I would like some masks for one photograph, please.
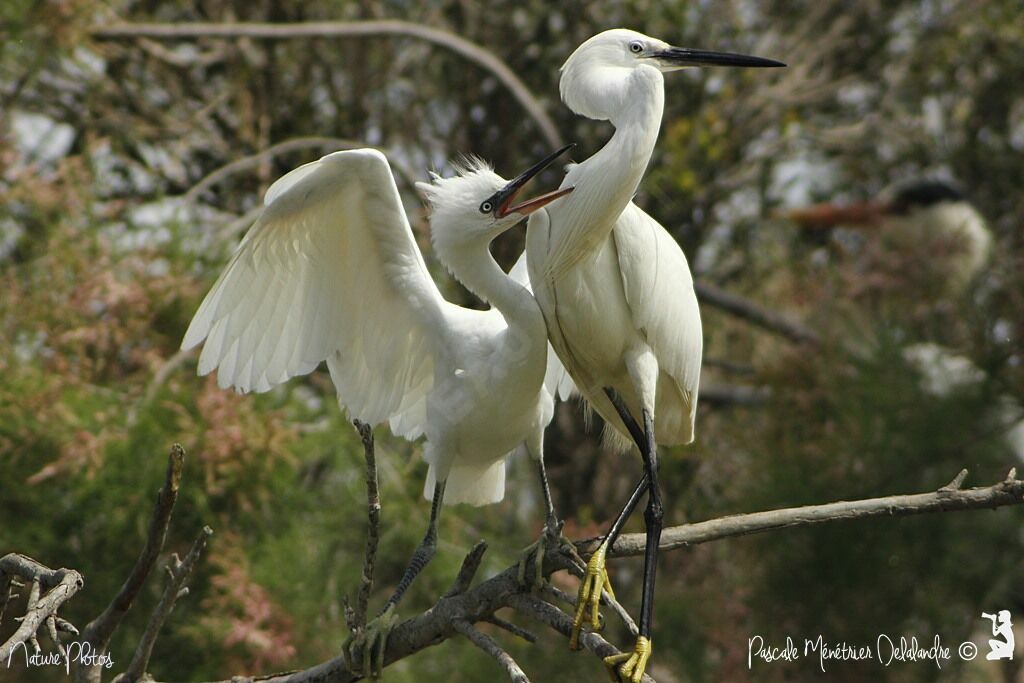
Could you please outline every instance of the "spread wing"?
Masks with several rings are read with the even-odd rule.
[[[289,173],[269,187],[264,210],[200,306],[183,339],[182,349],[190,349],[206,339],[199,361],[200,375],[217,370],[219,386],[262,393],[294,376],[309,373],[326,359],[340,402],[352,416],[372,424],[391,418],[408,436],[423,432],[425,397],[432,384],[434,363],[444,348],[448,303],[441,297],[416,244],[386,157],[374,149],[335,152]]]
[[[655,220],[631,202],[619,217],[614,233],[625,295],[635,324],[646,336],[647,342],[656,354],[661,371],[674,379],[691,411],[691,420],[696,408],[702,353],[702,326],[692,278],[684,252],[668,232]]]

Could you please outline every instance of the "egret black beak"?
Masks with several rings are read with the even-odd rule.
[[[666,66],[673,67],[725,66],[732,67],[786,67],[785,63],[770,59],[752,56],[730,53],[709,51],[677,47],[670,48],[652,53],[650,57],[658,60]]]
[[[573,191],[574,187],[564,188],[543,194],[532,199],[513,205],[515,198],[525,185],[534,177],[550,166],[556,159],[575,145],[569,144],[556,151],[534,165],[511,181],[484,202],[493,207],[493,216],[498,219],[503,218],[512,213],[516,213],[526,216],[559,198],[568,194]]]

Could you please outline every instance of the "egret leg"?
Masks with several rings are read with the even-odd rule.
[[[597,630],[600,623],[599,605],[602,587],[614,600],[614,594],[606,569],[606,556],[643,494],[649,490],[649,478],[645,467],[645,473],[628,500],[613,522],[603,541],[591,556],[579,590],[573,628],[570,639],[570,649],[579,649],[578,640],[586,612],[590,610],[590,620],[592,629]],[[646,447],[646,437],[617,394],[609,387],[605,391],[642,453]]]
[[[396,608],[406,592],[418,575],[431,560],[436,552],[438,519],[443,500],[446,481],[438,481],[433,493],[430,517],[426,534],[413,554],[394,592],[388,599],[381,613],[366,625],[362,633],[349,638],[343,646],[343,653],[351,671],[374,679],[379,678],[382,672],[388,636],[398,622]],[[358,666],[354,665],[354,656],[358,651],[361,655]]]
[[[540,589],[544,584],[543,569],[543,560],[548,547],[560,545],[582,565],[582,560],[576,552],[575,545],[562,535],[563,523],[558,520],[555,510],[543,458],[537,458],[539,480],[543,493],[546,513],[545,518],[545,527],[537,541],[526,548],[520,556],[517,577],[519,583],[523,588],[527,586],[527,570],[532,561],[533,576],[530,585],[533,589]]]
[[[619,674],[620,679],[635,683],[640,683],[651,655],[655,580],[660,539],[663,526],[663,508],[658,478],[659,464],[656,448],[653,416],[644,408],[643,414],[645,443],[641,450],[644,459],[645,475],[648,485],[648,503],[645,510],[646,540],[641,613],[638,636],[633,651],[606,658],[604,663]]]

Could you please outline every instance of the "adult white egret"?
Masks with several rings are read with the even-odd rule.
[[[526,240],[531,283],[544,316],[551,344],[582,395],[610,426],[605,435],[625,449],[631,436],[642,454],[645,475],[589,563],[579,596],[571,646],[576,647],[585,609],[590,606],[592,626],[598,626],[598,604],[602,587],[611,588],[605,569],[605,555],[645,490],[649,494],[645,517],[647,537],[639,634],[633,652],[606,659],[606,663],[624,677],[640,682],[650,655],[655,571],[663,515],[658,480],[657,442],[672,445],[693,441],[702,341],[700,317],[686,258],[676,242],[655,220],[631,203],[657,140],[664,104],[663,73],[691,66],[783,66],[780,62],[749,56],[681,48],[633,31],[615,28],[592,37],[577,48],[561,68],[560,89],[563,101],[577,114],[611,122],[616,130],[608,143],[592,157],[569,169],[562,186],[577,188],[571,196],[530,219]]]
[[[438,515],[442,502],[482,505],[503,499],[506,457],[520,447],[539,461],[544,487],[542,434],[553,413],[552,396],[544,387],[548,355],[544,319],[528,288],[502,271],[489,252],[489,242],[527,216],[573,190],[569,186],[514,205],[521,187],[570,147],[564,147],[508,183],[477,159],[468,161],[455,177],[417,184],[432,205],[432,242],[437,256],[461,283],[495,308],[487,311],[470,310],[444,300],[433,281],[414,239],[386,158],[374,149],[336,152],[292,171],[268,188],[262,213],[196,312],[181,345],[186,350],[206,340],[198,365],[200,375],[217,369],[219,385],[243,392],[267,390],[326,361],[341,405],[353,417],[372,425],[387,420],[393,432],[411,440],[425,435],[424,458],[429,464],[425,494],[432,502],[427,532],[380,616],[367,629],[362,667],[372,675],[380,669],[387,633],[396,621],[394,609],[411,583],[435,553]],[[554,517],[547,494],[549,527]]]

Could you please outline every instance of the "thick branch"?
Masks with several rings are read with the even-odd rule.
[[[1024,503],[1024,480],[1016,479],[1014,470],[1007,479],[992,486],[960,490],[959,484],[965,474],[961,473],[948,485],[932,493],[901,495],[783,509],[736,515],[664,529],[660,546],[662,550],[671,550],[722,539],[784,528],[846,520],[914,515],[928,513],[967,510],[991,509]],[[645,536],[641,532],[621,535],[609,553],[610,557],[643,555]],[[597,547],[598,538],[577,544],[581,553],[587,554]]]
[[[699,300],[703,303],[718,308],[764,329],[783,336],[795,342],[816,345],[820,344],[820,337],[816,332],[778,312],[763,307],[747,299],[725,291],[705,282],[695,282],[694,287]]]
[[[155,39],[184,39],[214,37],[222,38],[289,39],[360,37],[387,35],[416,38],[447,49],[465,58],[494,75],[503,86],[508,89],[537,125],[549,147],[556,148],[562,145],[556,126],[532,92],[505,63],[491,52],[478,45],[446,31],[410,22],[395,20],[346,22],[312,22],[283,24],[242,22],[228,24],[195,22],[185,23],[127,23],[95,28],[90,31],[93,38],[103,40],[148,38]]]
[[[961,475],[934,493],[894,496],[739,515],[666,529],[662,536],[662,549],[671,550],[690,545],[787,527],[850,519],[991,508],[1024,503],[1024,484],[1012,471],[1006,480],[993,486],[960,490]],[[446,594],[431,609],[399,624],[390,634],[384,660],[387,665],[438,644],[458,633],[456,622],[475,623],[486,620],[502,608],[511,607],[550,626],[564,635],[569,634],[572,618],[549,603],[524,593],[518,582],[518,562],[492,578],[465,591]],[[259,681],[279,683],[347,683],[360,678],[349,671],[340,656],[303,671],[259,677]],[[620,537],[610,554],[618,557],[643,554],[644,534],[628,534]],[[572,567],[572,558],[556,545],[549,549],[544,558],[543,576]],[[580,642],[589,650],[602,657],[617,654],[617,650],[597,634],[584,632]],[[592,551],[597,542],[590,540],[576,544],[583,554]],[[257,680],[235,677],[233,683]],[[475,560],[466,563],[473,567]]]

